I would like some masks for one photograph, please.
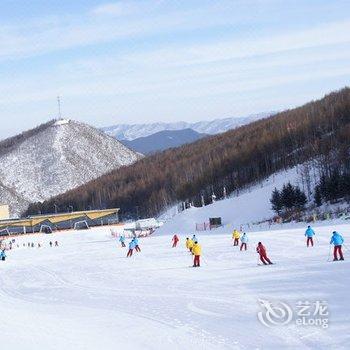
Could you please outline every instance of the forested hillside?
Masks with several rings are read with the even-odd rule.
[[[350,88],[345,88],[328,95],[320,100],[308,103],[301,107],[279,113],[273,116],[222,134],[209,137],[179,148],[166,151],[140,160],[132,165],[114,171],[78,188],[43,203],[38,203],[30,206],[28,213],[34,214],[38,212],[52,212],[55,203],[64,211],[70,204],[76,209],[115,207],[120,207],[124,213],[133,212],[137,209],[141,216],[153,215],[178,201],[191,201],[199,205],[202,194],[207,202],[211,200],[212,192],[219,198],[223,196],[224,187],[227,194],[246,185],[256,182],[277,171],[313,159],[317,167],[317,176],[330,177],[335,168],[340,173],[349,173],[350,169],[349,147],[350,133]]]

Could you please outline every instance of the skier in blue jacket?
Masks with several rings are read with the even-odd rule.
[[[129,244],[129,250],[127,254],[127,257],[131,257],[133,253],[133,249],[135,248],[135,244],[134,240],[131,240]]]
[[[312,247],[314,245],[313,238],[313,237],[315,234],[314,230],[310,227],[312,226],[308,226],[305,232],[305,237],[307,237],[307,247],[309,247],[310,242]]]
[[[244,251],[245,250],[247,250],[248,236],[245,234],[247,233],[243,233],[242,237],[240,238],[241,242],[240,251],[242,251],[244,247]]]
[[[126,247],[125,242],[125,236],[123,235],[121,235],[119,241],[120,242],[122,247]]]
[[[135,250],[138,252],[141,252],[141,250],[139,246],[139,241],[137,237],[135,237],[133,238],[135,246]]]
[[[0,260],[5,261],[6,259],[6,254],[4,248],[2,251],[1,249],[0,256]]]
[[[334,246],[334,257],[333,261],[338,261],[338,252],[340,257],[339,261],[340,260],[344,260],[344,259],[342,251],[342,245],[344,241],[344,239],[342,236],[342,235],[335,231],[333,231],[333,234],[331,238],[330,244],[333,244]]]

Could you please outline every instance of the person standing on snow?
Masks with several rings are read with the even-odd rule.
[[[139,246],[139,241],[137,237],[135,237],[133,238],[135,246],[135,250],[138,252],[141,252],[141,250]]]
[[[232,234],[232,238],[234,241],[234,246],[238,246],[239,245],[240,233],[237,229],[234,229],[233,233]]]
[[[338,261],[338,252],[340,257],[339,261],[340,260],[344,260],[343,254],[342,251],[342,244],[344,243],[344,239],[342,236],[342,235],[335,231],[333,231],[333,234],[331,238],[330,244],[333,244],[334,246],[334,257],[333,261]]]
[[[247,237],[246,233],[245,232],[241,238],[241,242],[240,251],[242,251],[243,249],[243,247],[245,251],[246,249],[247,250],[248,235]]]
[[[179,239],[177,235],[175,234],[172,239],[173,244],[172,247],[173,248],[177,247],[177,243],[179,242]]]
[[[262,243],[260,242],[259,242],[257,247],[256,250],[260,257],[261,262],[265,265],[269,264],[273,264],[267,256],[266,253],[266,249]]]
[[[307,246],[308,248],[310,243],[312,247],[314,245],[313,238],[313,237],[315,234],[314,230],[310,227],[312,226],[308,226],[305,232],[305,237],[307,237]]]
[[[5,261],[6,260],[6,256],[5,249],[3,249],[2,251],[1,249],[0,255],[0,259],[1,261]]]
[[[192,254],[192,250],[194,243],[192,239],[189,239],[187,236],[186,241],[186,247]]]
[[[125,242],[125,236],[123,235],[121,235],[119,239],[120,244],[121,242],[121,247],[126,247]]]
[[[194,263],[193,267],[200,267],[200,261],[201,251],[201,247],[197,241],[195,241],[192,249],[192,253],[194,256]]]
[[[198,240],[195,234],[194,234],[192,238],[193,243],[197,241],[198,243]]]
[[[135,247],[135,243],[134,239],[132,239],[129,244],[129,250],[127,254],[127,257],[131,257],[133,254],[133,250]]]

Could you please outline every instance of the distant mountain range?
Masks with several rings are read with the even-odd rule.
[[[112,126],[102,128],[103,131],[119,140],[126,140],[130,141],[141,137],[145,137],[156,133],[162,131],[191,129],[201,134],[209,134],[211,135],[221,133],[269,116],[274,113],[270,112],[268,113],[262,113],[245,117],[217,119],[210,121],[202,121],[193,123],[185,122],[163,123],[164,122],[145,124],[119,124]]]
[[[19,215],[32,202],[46,200],[53,196],[63,193],[122,166],[129,165],[141,158],[141,156],[110,136],[91,126],[70,120],[53,120],[36,128],[0,142],[0,204],[9,204],[12,216]],[[61,211],[67,208],[60,208]]]
[[[181,130],[166,130],[158,132],[148,136],[138,138],[130,141],[128,140],[122,140],[121,142],[133,150],[146,155],[154,153],[158,151],[162,151],[171,148],[178,147],[185,144],[194,142],[206,136],[206,134],[199,133],[191,129],[185,129]]]

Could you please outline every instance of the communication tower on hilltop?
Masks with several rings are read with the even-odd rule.
[[[58,112],[58,118],[61,119],[62,119],[61,110],[61,101],[60,96],[57,96]]]

